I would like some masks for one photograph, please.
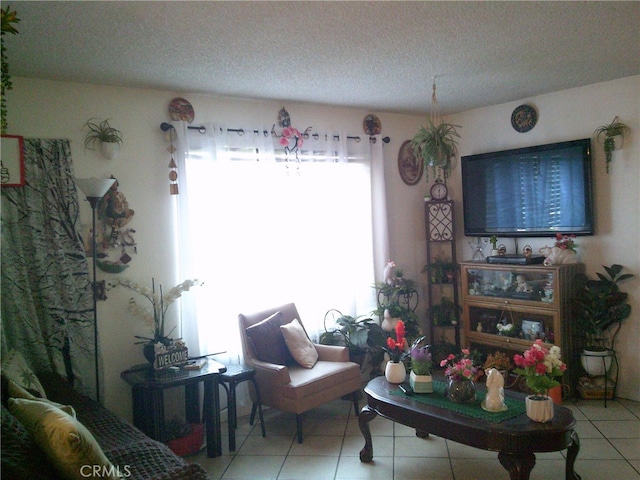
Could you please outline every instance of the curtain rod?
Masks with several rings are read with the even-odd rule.
[[[190,130],[196,130],[202,134],[206,133],[206,127],[202,125],[198,126],[186,126]],[[162,131],[166,131],[165,132],[174,128],[172,125],[166,122],[163,122],[160,127]],[[245,129],[236,129],[228,128],[226,132],[235,132],[242,136],[245,132]],[[257,130],[253,130],[253,133],[258,134],[262,133],[265,137],[269,135],[270,131],[266,130],[261,131]],[[361,140],[361,136],[347,136],[347,139],[359,141]],[[382,138],[383,143],[390,143],[390,137],[389,137]],[[319,134],[306,134],[306,139],[310,136],[318,138]],[[334,135],[333,138],[339,139],[339,135]],[[369,136],[370,140],[375,137]]]

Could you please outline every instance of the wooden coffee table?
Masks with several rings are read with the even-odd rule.
[[[367,397],[367,404],[362,408],[359,418],[359,426],[365,440],[365,445],[360,454],[360,461],[371,462],[373,458],[372,439],[368,423],[378,415],[416,429],[416,436],[423,438],[431,434],[476,448],[498,452],[498,460],[508,472],[512,480],[528,480],[535,463],[535,452],[551,452],[567,449],[565,476],[566,480],[580,480],[580,476],[574,472],[574,464],[579,451],[579,439],[575,429],[575,420],[569,408],[556,405],[554,418],[551,422],[539,423],[531,421],[525,413],[499,423],[495,423],[419,402],[413,397],[396,396],[391,393],[398,390],[398,386],[387,382],[383,376],[370,381],[364,390]],[[524,402],[524,393],[505,391],[507,397],[520,399]]]

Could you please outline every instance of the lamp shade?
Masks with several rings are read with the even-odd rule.
[[[74,181],[88,199],[92,198],[97,199],[102,198],[115,182],[115,178],[110,178],[108,179],[91,177],[93,178],[75,178]]]

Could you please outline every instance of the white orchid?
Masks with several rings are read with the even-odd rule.
[[[142,319],[145,325],[151,329],[153,337],[148,337],[134,336],[144,341],[138,343],[159,342],[164,343],[173,330],[165,334],[165,320],[166,314],[171,304],[181,297],[183,292],[188,291],[194,286],[199,286],[204,283],[196,279],[189,279],[171,288],[168,292],[163,294],[163,290],[161,285],[159,285],[159,293],[156,293],[155,283],[155,279],[152,278],[152,288],[143,287],[135,283],[128,279],[120,278],[116,278],[110,285],[111,288],[121,286],[133,291],[144,297],[150,302],[150,306],[140,306],[133,297],[129,302],[129,311],[136,316]]]

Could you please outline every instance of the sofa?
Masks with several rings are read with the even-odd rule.
[[[2,478],[13,479],[44,480],[76,478],[127,478],[139,480],[206,480],[206,472],[200,465],[187,463],[184,459],[176,455],[165,445],[148,437],[135,427],[88,397],[77,392],[61,377],[54,374],[38,374],[37,376],[44,391],[48,403],[55,402],[64,406],[63,411],[71,406],[79,423],[89,431],[112,466],[111,471],[101,470],[87,476],[87,471],[68,474],[62,471],[50,461],[50,452],[38,442],[37,437],[24,420],[19,420],[15,408],[17,402],[30,403],[45,403],[40,399],[21,399],[9,398],[8,378],[2,375],[1,472]]]

